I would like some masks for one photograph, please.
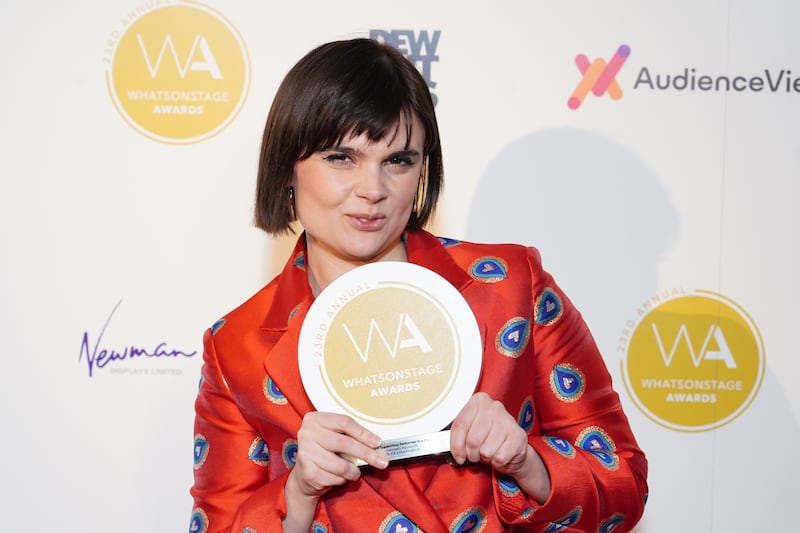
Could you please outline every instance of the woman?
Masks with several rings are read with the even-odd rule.
[[[537,250],[515,245],[482,245],[436,238],[422,229],[431,216],[442,188],[442,161],[437,122],[427,84],[411,63],[390,47],[364,38],[325,44],[310,52],[293,67],[278,90],[266,123],[258,173],[256,224],[272,235],[290,231],[296,219],[304,230],[281,275],[206,332],[203,377],[196,406],[194,510],[190,530],[203,532],[332,531],[426,532],[469,531],[628,531],[640,520],[646,496],[646,461],[633,436],[599,352],[579,314],[541,266]],[[483,371],[477,390],[451,424],[450,454],[391,464],[377,449],[381,439],[346,415],[315,411],[303,391],[298,371],[297,340],[302,321],[314,297],[340,275],[362,264],[388,260],[413,262],[439,273],[458,289],[473,309],[483,335]],[[345,457],[360,459],[369,465],[361,469]]]

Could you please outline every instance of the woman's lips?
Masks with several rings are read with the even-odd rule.
[[[385,216],[379,215],[351,214],[353,215],[348,215],[349,222],[357,229],[364,231],[376,231],[381,229],[385,226],[386,220]]]

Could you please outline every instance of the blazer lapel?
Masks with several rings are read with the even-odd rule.
[[[303,387],[298,364],[297,347],[302,320],[308,308],[307,304],[301,304],[286,331],[282,333],[278,332],[264,331],[263,335],[272,346],[264,359],[264,367],[268,376],[284,396],[290,409],[284,409],[285,417],[280,421],[287,427],[283,428],[295,436],[301,424],[303,415],[314,409]]]
[[[274,385],[286,399],[289,409],[281,409],[282,419],[276,420],[289,434],[296,435],[305,413],[314,409],[303,387],[299,371],[297,350],[299,336],[303,321],[313,299],[308,283],[305,264],[304,239],[301,235],[290,259],[285,266],[279,278],[272,304],[260,328],[266,352],[263,363],[267,375]]]

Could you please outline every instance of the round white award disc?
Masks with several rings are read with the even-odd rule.
[[[301,329],[298,346],[299,369],[305,391],[317,410],[347,414],[385,440],[439,431],[449,425],[474,392],[481,372],[482,343],[477,322],[471,309],[459,292],[446,280],[431,270],[411,263],[384,261],[358,267],[339,277],[321,292],[310,307]]]

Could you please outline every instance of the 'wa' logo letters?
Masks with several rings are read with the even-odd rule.
[[[405,349],[416,347],[425,353],[430,353],[432,350],[431,346],[412,319],[407,313],[401,313],[399,318],[393,343],[390,345],[385,336],[382,330],[374,318],[370,319],[370,325],[364,349],[362,350],[347,324],[341,324],[363,363],[367,363],[371,349],[372,344],[373,334],[377,333],[391,358],[395,359],[399,349]],[[402,339],[401,336],[404,328],[408,336]]]

